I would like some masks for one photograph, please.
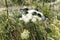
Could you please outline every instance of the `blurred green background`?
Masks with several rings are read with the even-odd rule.
[[[60,40],[60,1],[59,0],[0,0],[0,40]],[[19,20],[19,17],[18,16],[22,13],[20,10],[21,7],[26,6],[30,7],[30,9],[34,9],[37,8],[39,11],[42,12],[47,19],[46,20],[37,21],[38,22],[32,23],[32,22],[30,22],[26,24],[24,22]],[[25,32],[25,34],[23,34],[23,36],[21,34]],[[54,2],[56,2],[55,4]],[[24,30],[26,30],[24,31]],[[26,36],[26,35],[28,35]],[[57,1],[58,1],[58,2]],[[51,3],[52,3],[52,4]],[[21,37],[22,36],[22,37]],[[22,38],[23,37],[23,38]]]

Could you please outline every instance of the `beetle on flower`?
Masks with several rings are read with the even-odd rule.
[[[29,22],[29,20],[31,20],[35,15],[36,19],[39,19],[44,20],[45,18],[43,14],[44,13],[38,12],[40,11],[33,9],[35,10],[29,10],[29,8],[27,7],[22,8],[20,9],[22,10],[26,13],[24,14],[23,14],[21,19],[25,22]],[[23,15],[24,15],[24,16],[23,17]],[[35,19],[35,18],[34,17],[34,19]]]

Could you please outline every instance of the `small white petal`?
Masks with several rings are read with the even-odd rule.
[[[37,19],[36,18],[32,18],[31,22],[32,20],[32,22],[36,22]]]
[[[22,20],[22,18],[19,18],[19,20]]]
[[[39,20],[39,21],[43,19],[37,16],[33,16],[33,18],[35,18]]]

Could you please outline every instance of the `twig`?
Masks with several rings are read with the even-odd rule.
[[[5,0],[6,7],[7,9],[6,8],[7,14],[7,20],[8,18],[8,7],[7,0]]]

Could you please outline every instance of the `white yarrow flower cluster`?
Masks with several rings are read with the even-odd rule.
[[[36,22],[37,19],[36,18],[32,18],[31,22],[32,20],[32,22]]]
[[[32,19],[32,15],[31,14],[27,14],[27,15],[22,14],[22,18],[19,18],[19,20],[23,20],[26,24],[27,23],[31,20],[29,19]]]
[[[40,22],[41,18],[35,15],[33,15],[29,13],[30,14],[23,15],[25,14],[22,14],[22,18],[19,18],[19,20],[23,20],[26,24],[27,23],[31,20],[31,22],[36,22],[38,19]]]
[[[28,10],[28,12],[27,10],[28,14],[22,14],[22,18],[19,18],[19,20],[22,20],[26,23],[30,22],[28,21],[35,22],[38,20],[40,21],[40,20],[44,19],[44,17],[42,13],[38,11],[34,10]],[[41,17],[38,16],[40,15],[33,15],[34,12],[36,12],[36,13],[41,15]]]
[[[43,19],[37,16],[33,16],[33,18],[35,18],[39,20],[39,21]]]
[[[28,39],[29,37],[30,32],[29,31],[25,29],[21,34],[21,38],[24,39]]]

